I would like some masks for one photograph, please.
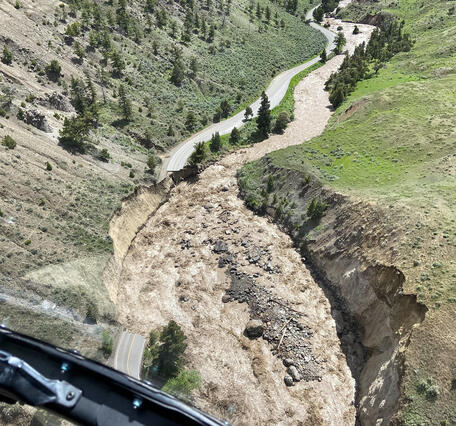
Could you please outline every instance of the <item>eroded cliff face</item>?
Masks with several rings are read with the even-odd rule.
[[[111,299],[115,304],[117,301],[117,297],[120,273],[122,269],[123,261],[131,245],[137,234],[147,221],[148,218],[155,213],[158,208],[167,200],[172,183],[172,178],[167,178],[159,183],[147,187],[145,186],[140,187],[133,193],[123,199],[121,206],[118,211],[114,214],[110,222],[109,235],[112,239],[114,252],[106,266],[104,272],[104,281],[109,293]]]
[[[387,213],[377,205],[371,205],[323,188],[314,176],[310,179],[299,172],[278,168],[267,157],[258,162],[263,168],[261,175],[270,176],[276,182],[275,189],[265,210],[291,234],[296,246],[300,249],[332,304],[332,312],[347,360],[357,383],[358,418],[362,424],[389,424],[398,410],[401,391],[401,374],[405,351],[413,329],[423,321],[426,310],[425,306],[417,302],[415,295],[403,295],[402,288],[406,278],[396,266],[402,232],[399,227],[394,229],[387,225],[384,218]],[[322,219],[313,220],[307,217],[307,207],[314,198],[328,205]],[[261,190],[261,183],[252,186],[241,172],[239,179],[243,197],[255,196]],[[394,214],[394,209],[387,214]]]

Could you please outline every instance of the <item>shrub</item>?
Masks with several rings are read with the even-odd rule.
[[[60,77],[61,73],[61,66],[59,62],[57,60],[53,59],[45,68],[46,73],[50,79],[55,81],[56,80]]]
[[[25,241],[24,244],[28,246],[29,245],[31,244],[31,240],[29,239]]]
[[[105,148],[102,149],[102,150],[98,152],[98,157],[101,161],[105,162],[109,162],[109,160],[111,157],[108,150]]]
[[[18,119],[23,121],[24,119],[24,112],[22,108],[19,108],[16,116],[17,118]]]
[[[2,62],[7,65],[10,65],[12,62],[13,56],[11,52],[6,45],[4,45],[3,50]]]
[[[356,35],[360,33],[360,31],[357,25],[355,25],[353,32],[354,35]]]
[[[48,171],[52,171],[53,167],[52,167],[51,163],[47,162],[45,163],[46,165],[46,170]]]
[[[286,128],[290,120],[288,113],[285,111],[281,111],[276,121],[274,129],[274,133],[282,134]]]
[[[201,387],[201,378],[197,370],[182,370],[177,377],[169,379],[166,383],[162,389],[163,391],[180,398],[181,399],[188,400],[190,395],[192,391]]]
[[[99,312],[98,311],[98,307],[94,301],[93,300],[89,300],[87,304],[86,319],[88,322],[92,323],[96,323]]]
[[[438,397],[440,393],[439,389],[437,385],[431,385],[426,392],[426,395],[427,399],[434,400]]]
[[[105,356],[106,357],[110,356],[112,352],[113,348],[113,338],[108,330],[103,330],[102,335],[102,351]]]
[[[6,147],[8,149],[14,149],[16,146],[16,142],[10,135],[6,135],[3,139],[2,141],[2,145]]]
[[[65,31],[65,34],[70,37],[75,37],[80,35],[81,31],[81,25],[79,22],[75,22],[73,23],[68,25]]]
[[[157,161],[155,155],[151,154],[153,155],[149,155],[147,161],[147,165],[150,171],[153,172],[157,164]]]

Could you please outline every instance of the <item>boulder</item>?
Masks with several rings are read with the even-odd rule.
[[[261,337],[263,334],[264,329],[262,320],[250,320],[247,325],[245,329],[245,333],[248,337],[252,339]]]
[[[293,360],[290,358],[285,358],[283,361],[283,363],[285,367],[289,367],[289,366],[293,365]]]
[[[48,123],[47,119],[44,114],[40,113],[37,109],[32,109],[34,110],[26,110],[24,113],[24,122],[33,126],[47,133],[51,133],[52,132],[51,128]]]
[[[284,379],[285,385],[289,387],[293,385],[294,382],[293,381],[292,377],[288,376],[285,376]]]
[[[55,92],[52,93],[47,95],[47,98],[42,101],[41,103],[45,105],[49,105],[50,107],[61,111],[68,112],[72,112],[74,109],[71,104],[67,97],[62,94]]]
[[[214,246],[214,251],[215,253],[219,253],[226,252],[228,249],[228,247],[226,243],[222,240],[217,240]]]
[[[298,382],[301,380],[301,376],[296,367],[292,365],[287,369],[288,374],[292,377],[293,381]]]

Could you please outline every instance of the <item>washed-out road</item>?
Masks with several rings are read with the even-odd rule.
[[[168,172],[181,170],[185,166],[197,143],[210,140],[213,134],[217,132],[221,135],[230,133],[234,127],[241,127],[244,123],[244,116],[245,110],[244,110],[227,119],[209,126],[180,144],[170,151],[164,160],[159,179],[160,180],[164,179]],[[321,58],[318,56],[300,65],[285,71],[275,77],[265,91],[270,101],[271,109],[280,104],[281,101],[285,95],[291,80],[294,76],[318,62]],[[334,49],[335,45],[336,34],[321,26],[314,22],[309,23],[314,28],[322,32],[328,40],[328,44],[326,50],[328,54]],[[250,105],[254,116],[256,116],[260,107],[261,99],[260,98]],[[311,20],[314,8],[307,13],[306,18]]]
[[[197,143],[209,140],[216,131],[221,135],[229,133],[235,127],[240,127],[244,122],[245,110],[223,121],[214,124],[204,129],[187,140],[180,144],[170,151],[163,164],[160,176],[160,180],[166,177],[166,173],[180,170],[185,166]],[[140,374],[142,361],[143,352],[145,347],[145,338],[140,335],[131,333],[124,331],[121,335],[116,347],[114,359],[114,368],[136,378],[140,378]],[[283,72],[274,78],[266,90],[266,93],[270,101],[271,109],[279,104],[285,95],[291,80],[298,73],[310,67],[319,61],[320,57],[318,56],[298,66]],[[334,49],[336,36],[334,33],[319,25],[312,21],[310,25],[323,33],[328,40],[328,44],[326,50],[328,54]],[[251,106],[255,117],[256,116],[260,105],[261,99],[257,99]],[[306,19],[312,19],[312,15],[314,8],[306,14]]]

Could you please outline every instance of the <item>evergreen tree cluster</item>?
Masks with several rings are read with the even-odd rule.
[[[73,152],[83,153],[86,151],[88,138],[90,130],[95,126],[98,121],[99,113],[99,109],[96,92],[93,83],[89,77],[85,83],[82,79],[72,77],[71,86],[71,101],[77,113],[76,117],[65,118],[63,127],[60,132],[59,137],[59,143],[66,149]]]
[[[413,44],[409,35],[403,31],[404,22],[399,22],[394,20],[385,24],[380,28],[375,29],[367,45],[364,43],[356,47],[353,54],[346,56],[338,71],[332,74],[325,84],[325,88],[329,91],[330,95],[329,99],[332,105],[336,108],[343,103],[347,96],[355,89],[357,82],[362,80],[371,75],[372,69],[376,74],[383,64],[389,60],[396,54],[403,51],[409,51]]]
[[[320,6],[315,9],[313,13],[313,17],[317,22],[321,22],[323,18],[325,13],[329,13],[335,10],[338,6],[339,0],[322,0]]]
[[[164,378],[177,377],[183,368],[184,362],[183,356],[187,346],[186,342],[187,338],[179,325],[175,321],[171,320],[162,330],[159,334],[155,329],[150,332],[148,344],[144,356],[143,363],[146,371],[146,375],[150,377],[157,374]]]

